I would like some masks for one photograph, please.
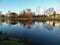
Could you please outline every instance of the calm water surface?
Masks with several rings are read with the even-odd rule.
[[[2,31],[2,32],[7,34],[8,35],[13,36],[22,40],[24,40],[24,39],[28,41],[29,43],[30,41],[30,45],[60,45],[60,21],[42,21],[36,20],[38,21],[32,20],[23,21],[19,20],[21,21],[13,20],[7,20],[3,21],[5,20],[0,20],[0,31]]]

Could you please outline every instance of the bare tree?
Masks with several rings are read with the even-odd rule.
[[[55,10],[53,13],[54,18],[55,18],[56,12]]]
[[[45,14],[51,16],[49,15],[53,15],[54,9],[55,8],[47,8],[49,9],[45,10],[44,14],[45,12]]]

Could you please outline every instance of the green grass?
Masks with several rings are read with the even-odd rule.
[[[60,20],[60,18],[52,18],[46,17],[48,18],[0,18],[0,20],[13,20],[11,19],[16,20]]]
[[[60,21],[60,18],[47,18],[47,20],[55,20]]]
[[[0,45],[24,45],[23,42],[18,42],[18,40],[17,39],[12,37],[8,37],[8,36],[0,32]]]

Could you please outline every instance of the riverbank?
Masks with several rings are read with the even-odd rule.
[[[60,20],[60,18],[0,18],[0,20]]]
[[[3,34],[1,31],[0,34],[0,45],[26,45],[18,39],[17,39],[13,37],[7,36],[9,35]]]

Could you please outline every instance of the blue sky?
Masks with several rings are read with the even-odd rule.
[[[8,12],[10,10],[13,12],[17,12],[18,14],[21,10],[25,9],[30,8],[33,10],[31,11],[35,11],[37,7],[40,7],[41,9],[52,8],[50,7],[58,9],[60,4],[60,0],[0,0],[0,11],[2,11],[4,13]]]

